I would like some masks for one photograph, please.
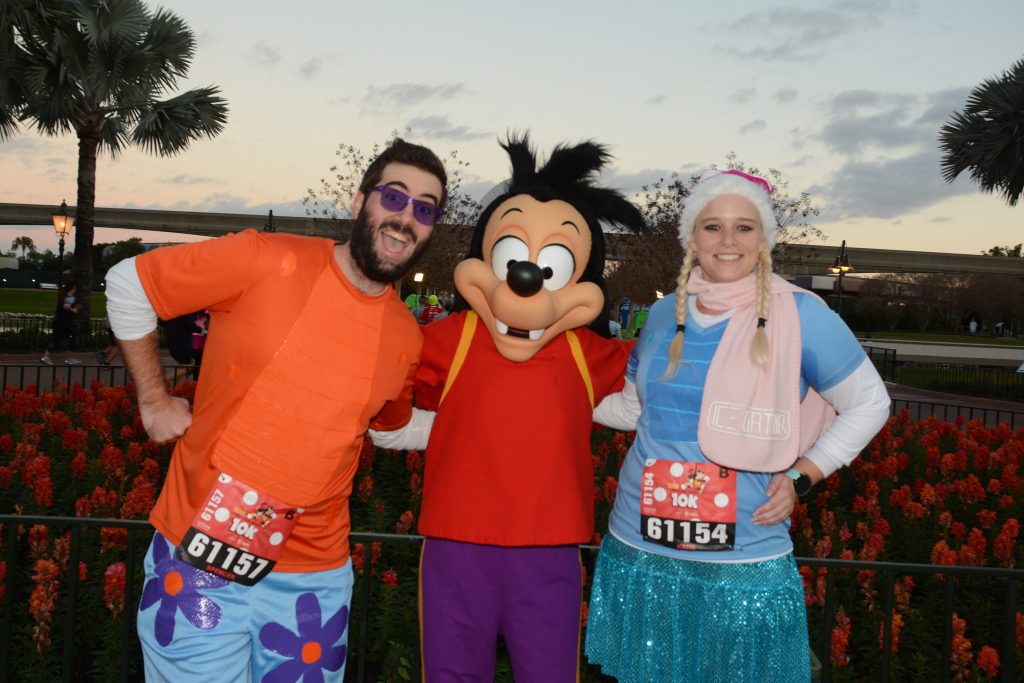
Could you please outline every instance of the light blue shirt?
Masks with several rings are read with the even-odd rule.
[[[766,527],[752,523],[753,512],[768,500],[765,491],[773,474],[741,471],[737,473],[735,546],[732,550],[700,551],[676,550],[644,539],[641,532],[640,496],[642,475],[648,459],[703,463],[711,462],[701,451],[697,443],[697,430],[704,383],[710,363],[729,321],[719,321],[705,328],[691,318],[687,322],[682,364],[673,378],[661,379],[668,364],[668,349],[675,332],[675,294],[655,303],[627,368],[627,378],[635,383],[642,406],[635,440],[622,466],[617,494],[609,523],[610,531],[623,542],[647,551],[690,560],[720,562],[746,562],[773,558],[792,551],[788,519],[783,523]],[[834,387],[857,368],[865,358],[862,348],[843,321],[815,296],[796,293],[796,300],[801,329],[801,398],[809,385],[820,391]]]

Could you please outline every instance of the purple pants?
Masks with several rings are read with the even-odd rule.
[[[516,683],[554,683],[578,681],[582,590],[582,570],[578,546],[530,547],[499,547],[428,538],[424,542],[421,558],[420,585],[421,629],[424,682],[429,683],[480,683],[493,681],[498,635],[505,639]]]

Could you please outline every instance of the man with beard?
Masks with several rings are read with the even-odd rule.
[[[344,679],[348,617],[353,578],[349,553],[348,498],[366,428],[392,429],[409,421],[409,394],[423,339],[415,321],[389,284],[408,271],[426,246],[446,199],[444,166],[431,150],[396,139],[367,169],[353,202],[354,230],[349,243],[251,231],[198,243],[161,249],[121,262],[107,274],[107,300],[111,324],[136,387],[143,426],[155,442],[177,439],[165,483],[149,518],[157,530],[145,561],[146,580],[137,618],[148,680],[260,680],[267,674],[292,681],[310,671],[331,682]],[[207,308],[212,320],[193,408],[168,393],[157,353],[155,321]]]

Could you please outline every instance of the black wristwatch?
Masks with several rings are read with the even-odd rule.
[[[812,487],[812,483],[810,477],[806,474],[800,472],[794,468],[790,468],[785,474],[794,481],[794,490],[798,497],[802,497],[808,493]]]

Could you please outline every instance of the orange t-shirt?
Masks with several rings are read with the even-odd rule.
[[[154,250],[136,258],[141,283],[162,320],[203,309],[210,310],[210,330],[204,352],[202,378],[196,393],[191,427],[176,444],[164,486],[149,519],[173,544],[179,542],[222,471],[279,500],[305,508],[274,570],[289,572],[317,571],[342,566],[349,556],[349,497],[366,428],[393,430],[409,421],[412,379],[423,342],[419,327],[392,289],[380,296],[368,296],[350,284],[336,264],[330,240],[248,231],[218,239]]]

